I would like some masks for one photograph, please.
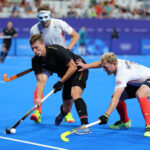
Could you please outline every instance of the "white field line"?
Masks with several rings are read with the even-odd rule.
[[[67,149],[56,147],[51,146],[42,144],[35,143],[27,141],[20,140],[11,138],[7,138],[7,137],[0,136],[0,139],[3,139],[17,142],[29,144],[38,146],[42,147],[51,148],[49,149],[63,150],[67,150]]]
[[[0,83],[4,83],[6,81],[0,81]]]

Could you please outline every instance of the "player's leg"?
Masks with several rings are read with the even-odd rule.
[[[30,119],[38,123],[42,122],[41,121],[41,117],[42,107],[42,103],[41,105],[38,109],[37,107],[36,109],[32,115],[31,114]],[[34,104],[36,104],[37,94],[37,89],[35,89],[34,94]],[[41,98],[42,100],[43,96],[43,94]]]
[[[60,108],[60,111],[57,115],[55,119],[55,125],[59,126],[62,122],[65,117],[71,112],[72,105],[73,103],[73,98],[72,100],[71,98],[67,100],[63,100],[63,103]],[[74,120],[71,114],[71,117],[68,119],[73,120],[70,122],[74,122]]]
[[[139,87],[140,86],[127,85],[127,86],[122,94],[120,98],[120,100],[116,108],[118,113],[120,117],[120,120],[117,121],[113,124],[108,127],[111,129],[115,129],[126,128],[130,128],[131,126],[131,121],[128,116],[126,103],[125,102],[124,100],[134,98],[136,97],[135,94],[137,90]]]
[[[85,43],[83,43],[82,46],[82,55],[85,56],[86,52]]]
[[[82,90],[79,86],[75,86],[73,87],[72,88],[72,97],[74,98],[74,102],[75,104],[76,110],[80,119],[81,125],[89,124],[88,123],[88,117],[87,108],[86,104],[84,100],[81,96],[82,92]],[[78,131],[78,132],[75,133],[79,134],[84,134],[91,133],[91,129],[90,128],[86,128],[86,129]]]
[[[3,62],[4,62],[5,57],[8,55],[8,51],[6,47],[6,43],[3,43],[3,47],[2,48],[0,61]]]
[[[38,109],[37,107],[33,114],[31,114],[30,119],[38,123],[42,122],[41,121],[42,106],[42,105],[41,103],[41,105]],[[44,69],[42,69],[42,73],[44,74],[43,77],[44,75],[44,80],[47,81],[48,77],[52,75],[52,73],[51,72]],[[37,89],[35,89],[34,94],[34,104],[36,104],[37,94]],[[42,97],[40,98],[43,98],[43,94]]]
[[[86,86],[86,82],[88,78],[88,70],[84,70],[86,71],[76,73],[76,74],[72,82],[72,86],[71,93],[74,100],[74,105],[75,103],[76,110],[80,119],[81,125],[88,124],[88,117],[87,106],[84,100],[81,96],[83,91]],[[78,132],[75,133],[79,134],[84,134],[91,133],[91,129],[89,128],[84,129],[86,130],[82,130]]]
[[[149,137],[150,137],[150,103],[148,99],[149,96],[150,98],[150,82],[149,82],[150,80],[146,80],[148,81],[144,82],[144,84],[142,84],[140,88],[138,90],[137,89],[136,96],[140,104],[141,109],[143,116],[145,120],[145,124],[146,128],[145,131],[144,136]]]
[[[74,123],[75,121],[71,113],[71,111],[72,105],[74,100],[72,99],[68,100],[63,100],[63,104],[65,104],[64,107],[64,111],[65,109],[67,113],[68,112],[66,116],[65,114],[64,121],[70,123]]]
[[[72,122],[70,123],[74,122],[74,120],[70,112],[71,112],[72,104],[73,104],[73,100],[71,94],[71,88],[70,83],[71,82],[67,81],[64,83],[63,92],[62,90],[63,105],[61,105],[60,110],[60,114],[59,112],[55,119],[55,123],[56,125],[60,125],[63,120],[63,119],[67,122]]]
[[[3,46],[1,54],[1,62],[5,62],[4,61],[8,54],[9,48],[10,50],[11,42],[9,40],[8,42],[5,42],[4,41]]]

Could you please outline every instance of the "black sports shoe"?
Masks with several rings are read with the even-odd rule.
[[[64,118],[64,117],[61,112],[56,116],[55,121],[55,125],[59,126],[60,125]]]

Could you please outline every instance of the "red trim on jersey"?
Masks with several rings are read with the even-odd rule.
[[[62,39],[64,40],[64,43],[66,43],[65,36],[64,32],[61,32]]]

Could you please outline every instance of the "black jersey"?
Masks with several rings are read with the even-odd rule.
[[[14,28],[8,29],[7,27],[3,29],[3,32],[5,36],[11,36],[12,37],[15,33],[16,35],[16,30]],[[7,41],[11,41],[11,37],[10,39],[4,39],[4,41],[7,40]]]
[[[80,56],[76,55],[69,50],[59,45],[53,44],[55,45],[53,45],[46,47],[46,56],[34,56],[32,59],[32,65],[33,69],[35,72],[35,74],[42,73],[42,70],[45,69],[50,71],[54,73],[57,73],[59,77],[62,77],[66,72],[68,68],[67,65],[71,60],[72,58],[75,63],[76,61],[76,60],[80,58],[85,64],[85,62]]]

